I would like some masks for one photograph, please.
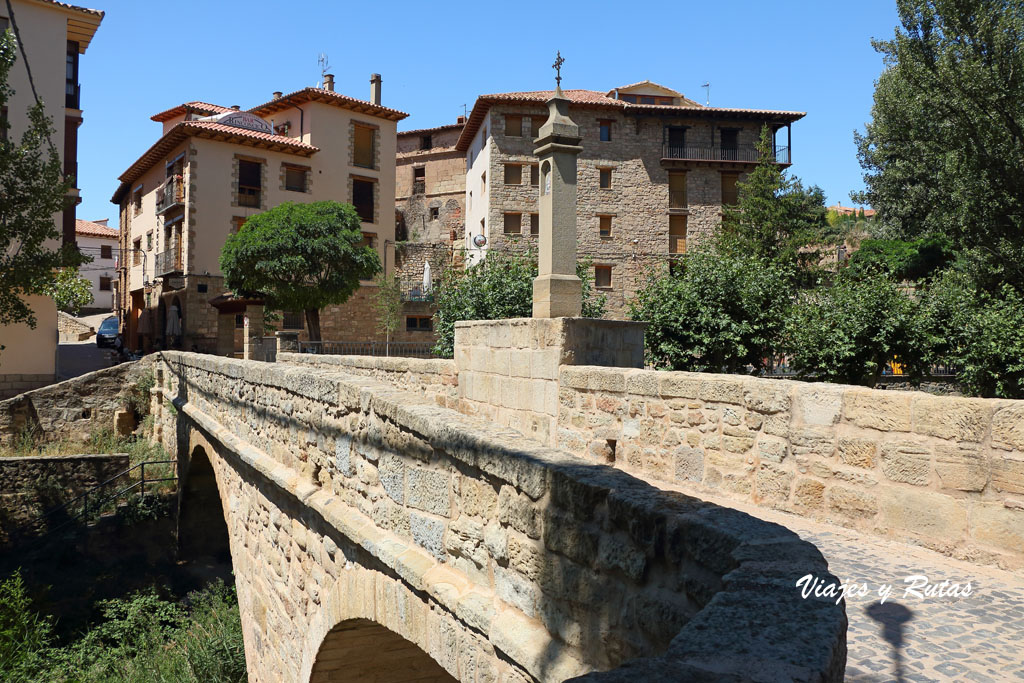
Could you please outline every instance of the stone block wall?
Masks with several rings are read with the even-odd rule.
[[[85,340],[95,334],[96,330],[82,322],[73,316],[62,311],[58,311],[57,318],[59,338],[60,342],[76,342]]]
[[[101,429],[116,430],[116,414],[128,410],[129,397],[135,383],[151,368],[152,358],[123,364],[90,373],[62,382],[43,387],[0,402],[0,445],[10,445],[26,431],[30,431],[38,443],[56,442],[66,439],[87,441],[92,433]]]
[[[0,375],[0,401],[6,400],[28,391],[53,384],[55,380],[55,375],[51,374],[26,374],[4,373]]]
[[[1024,402],[932,396],[921,392],[895,392],[846,386],[706,374],[602,368],[561,367],[559,382],[558,444],[567,451],[628,471],[651,482],[695,486],[734,498],[918,544],[964,559],[1014,568],[1024,567]]]
[[[674,680],[715,676],[746,679],[768,668],[781,680],[841,680],[845,662],[845,616],[842,604],[798,597],[793,581],[806,573],[829,577],[819,552],[782,527],[687,497],[663,493],[629,475],[537,444],[518,433],[457,413],[373,379],[281,363],[273,365],[170,352],[158,372],[161,392],[177,409],[159,411],[164,430],[186,439],[178,452],[204,447],[213,462],[230,532],[250,675],[261,680],[307,681],[327,632],[352,618],[371,619],[413,642],[460,681],[563,680],[584,674],[593,680]],[[594,673],[626,664],[619,672]]]
[[[91,487],[112,479],[129,467],[129,456],[125,454],[96,454],[91,455],[12,457],[0,458],[0,545],[7,543],[15,531],[21,529],[23,535],[35,536],[46,531],[46,521],[38,518],[45,512],[78,497]],[[55,517],[52,521],[61,521]]]

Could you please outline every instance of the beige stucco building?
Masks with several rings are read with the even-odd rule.
[[[396,123],[408,115],[380,104],[381,80],[376,73],[371,80],[371,100],[361,100],[335,92],[331,75],[320,88],[304,88],[286,95],[276,91],[268,102],[248,110],[192,101],[157,114],[151,118],[162,125],[162,137],[125,171],[112,201],[120,207],[123,259],[118,307],[128,348],[145,350],[171,347],[221,353],[232,351],[218,344],[218,310],[208,302],[225,292],[218,262],[225,239],[249,217],[286,201],[301,202],[328,200],[353,203],[362,218],[362,230],[389,272],[394,266]],[[366,283],[344,306],[325,309],[321,317],[322,338],[344,340],[355,331],[374,335],[376,317],[368,304],[372,283]],[[289,328],[304,328],[302,315],[286,314],[282,323]]]
[[[80,267],[79,272],[82,277],[89,280],[93,299],[92,303],[82,309],[81,314],[111,312],[114,307],[114,293],[118,260],[118,249],[119,235],[118,230],[107,226],[107,218],[96,221],[89,221],[78,219],[76,223],[76,239],[79,250],[93,260]]]
[[[16,29],[24,57],[20,49],[10,77],[10,85],[15,91],[2,114],[9,124],[8,137],[18,140],[28,126],[28,108],[34,104],[33,88],[44,105],[54,130],[52,141],[60,156],[65,174],[70,177],[77,176],[77,131],[82,122],[80,104],[79,59],[86,51],[104,15],[102,11],[46,0],[13,0],[0,5],[0,30]],[[57,314],[53,300],[43,296],[31,296],[27,302],[35,313],[37,324],[34,329],[24,324],[0,326],[0,344],[5,347],[0,353],[0,399],[53,382],[56,374]],[[75,243],[76,206],[80,201],[78,188],[72,188],[66,210],[53,218],[64,243]],[[26,66],[26,58],[32,75],[31,84]],[[59,248],[59,240],[54,240],[50,247]]]
[[[582,138],[577,175],[577,228],[579,257],[592,260],[596,287],[608,297],[608,317],[626,317],[628,302],[654,271],[720,225],[723,204],[735,203],[737,181],[758,162],[755,144],[764,125],[775,135],[775,162],[788,166],[791,162],[790,125],[804,116],[799,112],[706,107],[660,85],[645,81],[607,91],[565,90],[572,120],[578,124]],[[535,249],[538,236],[539,169],[533,143],[548,114],[545,105],[553,91],[534,91],[479,96],[455,147],[465,155],[466,178],[464,247],[469,263],[476,262],[491,249]]]

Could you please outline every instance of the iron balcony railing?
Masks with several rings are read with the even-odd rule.
[[[161,214],[174,207],[183,205],[184,201],[184,189],[182,175],[174,175],[166,179],[164,183],[157,188],[156,203],[156,213]]]
[[[421,194],[425,193],[425,179],[415,179],[413,182],[412,194]]]
[[[300,353],[338,355],[387,356],[421,358],[434,358],[432,342],[397,342],[361,341],[299,341],[299,347]]]
[[[156,276],[162,276],[183,271],[182,254],[181,247],[158,253],[156,257]]]
[[[705,161],[727,161],[732,162],[755,163],[759,162],[759,152],[755,146],[738,146],[734,148],[715,146],[689,145],[678,145],[664,144],[662,158],[669,159]],[[790,164],[790,151],[788,146],[777,146],[774,151],[774,163],[785,164]]]

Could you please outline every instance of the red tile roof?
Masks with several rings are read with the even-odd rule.
[[[212,121],[184,121],[176,124],[120,176],[121,184],[110,200],[118,205],[132,183],[166,156],[186,138],[194,136],[261,148],[308,157],[319,151],[317,147],[303,143],[293,138],[234,127]]]
[[[76,219],[76,235],[95,237],[117,238],[119,234],[118,229],[113,228],[94,222],[80,219]]]
[[[44,4],[55,5],[70,10],[94,15],[101,18],[104,16],[104,12],[100,10],[92,9],[74,5],[68,3],[60,2],[56,0],[35,0],[36,2]]]
[[[783,122],[791,122],[802,118],[806,113],[785,111],[706,107],[695,103],[687,105],[646,105],[634,104],[609,97],[605,93],[587,90],[562,90],[563,94],[575,107],[616,109],[628,114],[670,114],[677,113],[681,115],[705,117],[710,116],[737,118],[746,116],[755,117],[766,117]],[[530,103],[545,104],[554,94],[553,90],[489,94],[478,97],[456,146],[459,151],[466,151],[492,105],[504,103]]]
[[[163,122],[185,114],[190,111],[196,112],[205,116],[229,112],[233,111],[231,108],[200,101],[192,101],[177,106],[154,115],[150,119],[157,122]]]
[[[402,131],[397,132],[398,136],[422,134],[445,130],[450,130],[465,127],[465,122],[457,123],[427,128]]]
[[[298,104],[314,101],[330,104],[362,113],[393,121],[398,121],[406,118],[410,115],[400,111],[347,96],[330,90],[308,87],[283,96],[252,108],[248,112],[261,116],[288,109]]]

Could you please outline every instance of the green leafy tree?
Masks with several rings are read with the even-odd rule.
[[[645,335],[647,361],[656,367],[674,370],[745,373],[762,369],[781,335],[783,322],[791,297],[792,271],[785,264],[755,255],[723,252],[709,246],[684,255],[675,275],[663,274],[654,278],[640,290],[630,305],[630,318],[648,323]]]
[[[447,269],[436,292],[435,331],[439,337],[433,351],[439,356],[452,357],[454,353],[454,330],[456,322],[462,320],[487,320],[532,317],[533,282],[538,272],[536,255],[532,253],[492,251],[481,262],[463,270]],[[582,281],[583,302],[582,317],[599,318],[605,314],[606,296],[595,294],[589,261],[581,261],[577,266],[577,275]]]
[[[878,218],[904,240],[933,234],[950,236],[954,246],[972,263],[976,279],[988,291],[999,291],[1002,282],[1010,281],[1019,292],[1024,290],[1024,110],[1024,3],[984,0],[896,0],[901,22],[893,38],[872,43],[883,56],[885,69],[876,83],[871,122],[855,137],[867,189],[853,198],[878,210]]]
[[[94,299],[91,290],[91,282],[86,278],[80,277],[78,268],[66,268],[58,271],[50,289],[49,293],[55,301],[58,309],[76,316],[80,309],[92,303]]]
[[[344,303],[359,287],[360,281],[373,278],[382,268],[375,248],[363,244],[359,217],[351,205],[328,201],[301,204],[287,202],[248,219],[238,232],[228,237],[220,256],[220,265],[227,286],[237,295],[265,297],[270,308],[304,311],[311,341],[321,340],[319,311],[326,306]]]
[[[987,397],[1024,399],[1024,297],[1007,283],[997,293],[980,290],[967,274],[950,268],[938,278],[922,293],[921,326],[928,336],[927,345],[930,361],[946,365],[956,372],[961,389],[966,393]]]
[[[386,334],[386,351],[389,351],[390,338],[400,326],[402,318],[401,280],[398,275],[393,273],[392,275],[379,274],[375,280],[377,288],[372,297],[371,302],[378,318],[378,329]]]
[[[791,366],[798,374],[824,381],[875,386],[887,363],[898,359],[909,379],[916,380],[922,375],[925,364],[923,350],[927,347],[917,321],[915,303],[886,274],[874,273],[858,276],[843,271],[832,285],[801,293],[786,319],[783,350],[787,352]]]
[[[796,264],[800,262],[809,263],[812,255],[807,252],[806,247],[817,242],[823,229],[828,226],[824,192],[817,186],[805,188],[798,179],[788,177],[786,171],[775,162],[772,135],[766,125],[762,130],[757,146],[759,162],[743,181],[738,182],[738,205],[725,207],[721,233],[721,249],[732,254],[744,254]]]
[[[851,255],[848,267],[860,276],[873,272],[886,273],[898,281],[917,281],[931,276],[949,265],[953,256],[949,240],[941,236],[931,236],[911,241],[901,240],[866,239],[861,242],[858,250]]]
[[[58,268],[79,266],[84,260],[73,245],[53,246],[60,243],[61,234],[52,217],[65,208],[70,182],[64,178],[60,158],[51,141],[54,130],[41,101],[28,109],[28,125],[18,141],[11,136],[6,118],[0,118],[0,243],[0,326],[24,323],[34,328],[37,318],[25,298],[32,295],[48,294],[52,289]],[[9,77],[17,56],[17,46],[12,33],[8,30],[0,33],[0,108],[6,108],[14,92],[9,83]]]

